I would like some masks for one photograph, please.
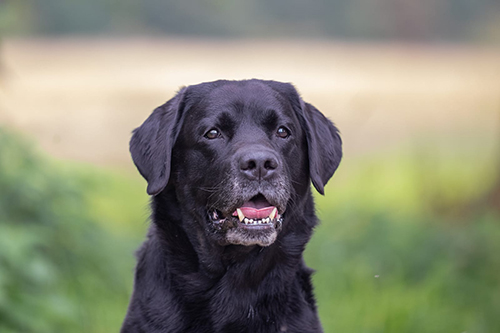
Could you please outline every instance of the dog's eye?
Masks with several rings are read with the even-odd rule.
[[[217,129],[210,129],[204,136],[208,139],[215,139],[221,136],[220,132]]]
[[[281,138],[286,138],[290,136],[290,134],[289,130],[285,127],[281,126],[282,127],[279,127],[277,131],[277,135]]]

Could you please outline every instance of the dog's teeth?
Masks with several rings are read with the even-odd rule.
[[[243,220],[245,217],[241,210],[238,208],[236,209],[238,217],[241,223],[242,220],[243,222]]]
[[[271,220],[274,219],[277,213],[277,209],[275,206],[274,208],[269,216],[269,217]]]
[[[253,219],[249,219],[249,223],[252,223],[253,225],[254,221]]]
[[[244,223],[247,224],[249,223],[249,219],[248,218],[244,218]]]

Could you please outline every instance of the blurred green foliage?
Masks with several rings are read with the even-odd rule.
[[[169,0],[116,1],[112,0],[46,0],[42,1],[30,0],[0,0],[0,28],[9,33],[38,34],[159,34],[200,35],[234,37],[248,36],[253,37],[330,37],[350,39],[397,39],[425,41],[471,41],[475,40],[500,41],[500,3],[495,0],[443,0],[439,1],[373,0],[316,0],[310,1],[288,0],[220,0],[214,1],[192,0],[177,1]]]
[[[315,284],[318,296],[320,314],[327,332],[424,332],[428,333],[457,332],[500,332],[500,322],[498,315],[500,308],[500,261],[498,255],[500,248],[500,228],[499,221],[485,215],[472,224],[458,225],[439,225],[437,221],[423,221],[407,219],[403,221],[382,215],[350,218],[349,223],[337,214],[332,214],[340,220],[331,226],[321,228],[308,252],[307,262],[319,270],[315,278]]]
[[[464,149],[440,155],[429,146],[420,147],[418,145],[354,160],[346,159],[343,163],[349,165],[349,170],[340,169],[344,174],[340,182],[332,181],[327,188],[325,197],[316,197],[322,222],[306,252],[306,262],[318,271],[314,278],[320,313],[326,332],[362,332],[371,333],[386,332],[425,333],[458,332],[500,332],[500,241],[500,216],[496,207],[473,207],[489,191],[498,173],[490,152]]]
[[[496,171],[488,152],[466,150],[441,156],[427,147],[404,147],[396,150],[357,158],[346,157],[337,174],[328,185],[326,197],[317,196],[318,212],[322,221],[306,251],[306,263],[317,270],[314,281],[320,314],[326,332],[404,333],[421,332],[465,332],[488,333],[500,331],[500,218],[493,208],[476,210],[466,203],[473,202],[488,190]],[[24,139],[3,129],[0,137],[0,332],[117,332],[125,314],[132,285],[134,260],[133,252],[144,237],[148,212],[144,184],[140,179],[89,166],[55,161],[39,153]]]
[[[106,332],[117,331],[117,324],[125,313],[131,285],[133,264],[133,253],[138,241],[131,237],[123,237],[123,231],[115,234],[101,226],[105,221],[97,219],[98,203],[91,201],[88,197],[97,197],[105,202],[108,198],[103,187],[114,186],[114,192],[127,193],[123,187],[116,186],[117,176],[107,176],[81,168],[61,165],[37,153],[28,142],[0,127],[0,332]],[[127,202],[115,205],[127,211]],[[119,200],[124,195],[118,194],[114,200]],[[116,230],[121,226],[115,223]]]

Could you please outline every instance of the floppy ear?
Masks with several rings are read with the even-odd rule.
[[[309,170],[311,180],[315,188],[320,194],[324,194],[324,187],[336,170],[340,163],[342,156],[342,142],[337,128],[323,114],[310,104],[304,102],[295,88],[292,84],[273,81],[265,81],[290,102],[298,117],[302,127],[305,132],[308,146]]]
[[[313,184],[316,189],[320,194],[324,194],[324,187],[337,169],[340,163],[342,156],[342,142],[338,130],[330,120],[329,120],[311,104],[305,103],[301,100],[300,102],[303,116],[303,125],[307,139],[310,177]]]
[[[170,174],[172,150],[174,144],[177,138],[180,127],[184,102],[185,87],[178,92],[176,96],[161,106],[155,109],[142,125],[133,131],[133,135],[130,141],[130,151],[134,162],[141,175],[148,181],[147,192],[150,195],[157,195],[167,186]]]

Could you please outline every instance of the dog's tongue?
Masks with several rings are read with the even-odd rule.
[[[261,219],[269,217],[275,207],[273,206],[268,206],[270,207],[261,208],[259,209],[251,207],[240,207],[241,212],[243,213],[245,217],[255,219]],[[237,216],[237,211],[233,215]]]
[[[273,214],[272,218],[274,219],[276,212],[276,207],[271,205],[262,195],[259,195],[246,202],[240,207],[231,215],[238,216],[241,222],[242,218],[243,220],[242,214],[246,218],[259,220],[260,219],[266,218]],[[238,214],[238,210],[239,212],[241,215]]]

